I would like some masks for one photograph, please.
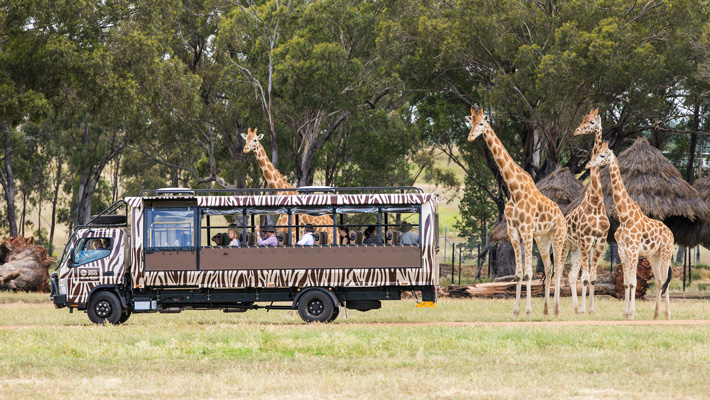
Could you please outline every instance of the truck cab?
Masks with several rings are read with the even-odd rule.
[[[57,308],[69,307],[70,311],[79,310],[87,311],[91,320],[96,323],[104,321],[107,315],[111,314],[117,303],[123,315],[128,311],[126,293],[127,281],[129,277],[126,273],[129,262],[126,242],[129,236],[125,216],[111,215],[92,219],[87,227],[77,227],[66,246],[56,272],[51,274],[51,299]],[[101,292],[107,292],[101,296],[97,296]]]

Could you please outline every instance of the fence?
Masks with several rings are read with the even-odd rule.
[[[474,283],[482,280],[483,260],[479,256],[482,250],[485,246],[485,238],[468,238],[466,243],[454,243],[447,237],[447,229],[445,226],[445,233],[441,247],[440,272],[440,278],[450,276],[450,284]],[[490,277],[490,264],[489,267],[486,277]],[[466,264],[466,260],[470,260],[470,264]]]

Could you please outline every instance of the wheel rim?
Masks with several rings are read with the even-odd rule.
[[[317,299],[315,299],[308,303],[308,311],[310,314],[314,316],[318,316],[322,314],[324,310],[324,304],[321,300]]]
[[[109,316],[112,311],[111,303],[105,300],[102,300],[96,304],[95,309],[96,314],[101,318],[105,318]]]

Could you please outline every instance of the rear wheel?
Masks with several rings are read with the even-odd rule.
[[[299,300],[298,305],[299,314],[304,321],[308,323],[317,322],[331,322],[334,318],[334,314],[335,306],[331,297],[326,293],[320,290],[311,290],[303,295]]]
[[[95,324],[99,324],[108,322],[112,324],[117,324],[121,318],[122,314],[122,308],[119,298],[114,293],[108,292],[101,292],[94,295],[90,301],[89,306],[87,311],[89,319]]]

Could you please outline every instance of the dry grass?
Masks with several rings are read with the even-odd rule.
[[[553,398],[701,398],[710,388],[703,371],[710,361],[710,337],[705,326],[542,326],[526,323],[514,326],[450,326],[436,321],[510,321],[512,300],[443,300],[433,309],[415,309],[413,301],[387,302],[380,311],[352,312],[329,325],[303,325],[298,317],[281,312],[254,311],[243,314],[197,311],[173,315],[150,314],[134,315],[125,326],[90,326],[85,314],[56,310],[38,295],[0,294],[0,346],[0,397],[5,398],[239,398],[511,398],[516,397]],[[621,303],[614,299],[599,298],[597,315],[572,315],[570,300],[564,298],[562,320],[621,320]],[[706,319],[709,302],[700,300],[672,302],[674,319]],[[653,303],[639,302],[640,319],[650,319]],[[555,320],[541,315],[542,300],[535,299],[533,320]],[[425,325],[393,324],[389,322],[435,322]]]

